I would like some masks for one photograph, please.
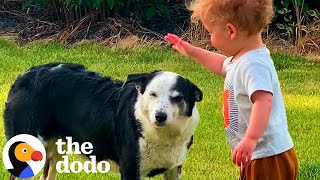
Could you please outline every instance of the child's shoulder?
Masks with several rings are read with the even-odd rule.
[[[271,57],[270,52],[268,48],[264,46],[264,47],[257,49],[249,51],[240,57],[239,60],[240,60],[239,63],[248,65],[261,64],[259,63],[267,64],[269,65],[270,63],[273,64],[272,58]]]

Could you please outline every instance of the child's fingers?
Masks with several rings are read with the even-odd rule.
[[[232,160],[235,165],[236,163],[236,159],[238,152],[237,154],[238,150],[236,148],[232,153]]]
[[[178,51],[179,51],[179,49],[177,45],[173,45],[172,48],[173,50]]]
[[[247,163],[247,153],[244,152],[242,153],[240,158],[242,158],[240,160],[241,164],[246,165]]]
[[[246,160],[246,166],[250,164],[252,155],[252,153],[250,154],[248,154]]]
[[[177,36],[173,34],[169,34],[171,33],[167,34],[164,38],[166,40],[174,44],[180,43],[179,42],[181,39]]]
[[[175,44],[173,39],[171,37],[165,36],[164,39],[169,42]]]
[[[242,154],[243,153],[238,152],[236,156],[236,162],[237,166],[241,166]]]
[[[165,36],[171,37],[176,39],[180,39],[177,35],[170,33],[169,33]]]
[[[177,44],[179,41],[179,39],[176,39],[172,37],[165,37],[165,41],[166,40],[171,43],[173,44]]]
[[[233,163],[237,165],[237,166],[241,166],[241,164],[246,164],[247,154],[248,156],[248,154],[241,151],[240,152],[237,148],[233,151],[232,155],[232,159]]]

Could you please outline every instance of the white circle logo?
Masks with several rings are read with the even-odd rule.
[[[40,172],[45,164],[46,156],[45,148],[44,147],[40,140],[33,136],[26,134],[21,134],[16,136],[15,136],[8,141],[5,146],[3,150],[2,157],[5,168],[13,175],[19,178],[29,178],[34,176]]]

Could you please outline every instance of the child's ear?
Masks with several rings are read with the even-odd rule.
[[[227,27],[229,35],[230,35],[230,39],[233,40],[235,40],[237,38],[238,34],[238,32],[236,26],[230,23],[227,23]]]

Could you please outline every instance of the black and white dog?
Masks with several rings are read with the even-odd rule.
[[[45,145],[47,154],[46,164],[41,179],[55,179],[57,174],[55,165],[60,159],[56,151],[55,141],[59,138],[70,136],[77,142],[90,142],[94,145],[92,155],[96,155],[97,161],[105,160],[115,162],[118,166],[122,180],[137,180],[163,173],[163,178],[167,180],[176,180],[181,179],[181,168],[186,159],[187,153],[193,139],[194,132],[199,120],[199,115],[195,103],[202,100],[202,92],[198,87],[187,79],[171,72],[156,71],[151,73],[128,75],[127,82],[116,81],[85,69],[83,65],[67,63],[52,63],[34,67],[25,73],[19,76],[12,86],[7,101],[4,114],[5,135],[8,140],[12,137],[19,134],[30,134],[41,139]]]

